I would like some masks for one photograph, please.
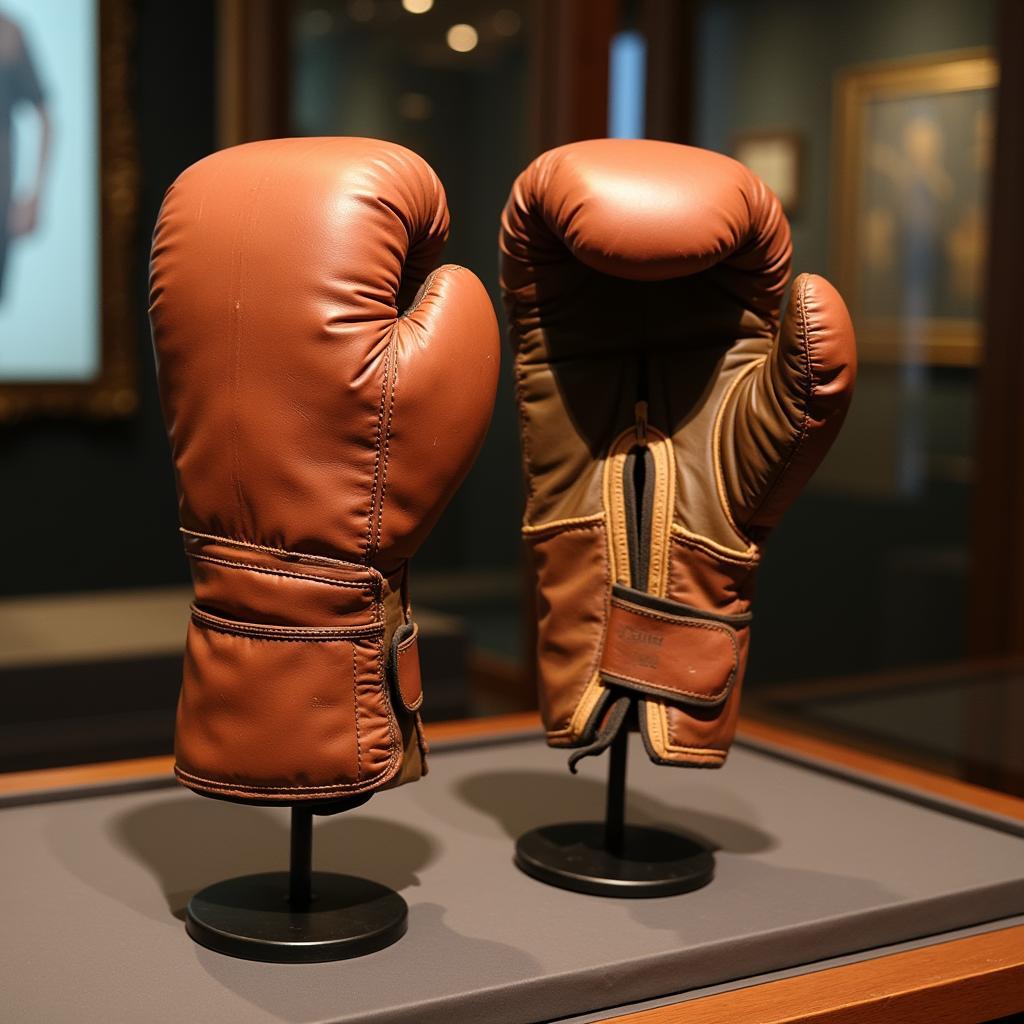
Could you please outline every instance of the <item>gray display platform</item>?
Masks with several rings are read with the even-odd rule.
[[[527,1024],[707,987],[1024,913],[1024,839],[1008,824],[991,827],[747,747],[738,747],[721,772],[657,769],[634,742],[630,764],[630,817],[640,823],[670,823],[716,846],[717,876],[708,888],[682,896],[638,902],[585,896],[548,888],[519,873],[511,863],[514,836],[542,824],[601,815],[604,762],[589,761],[576,779],[565,770],[565,756],[532,739],[435,752],[425,781],[377,796],[357,812],[318,821],[315,833],[316,868],[364,875],[401,890],[410,906],[410,931],[399,944],[364,959],[333,964],[273,965],[229,959],[192,944],[180,920],[191,892],[221,878],[284,867],[287,857],[287,810],[246,807],[205,799],[175,787],[9,807],[1,812],[0,1018],[21,1024],[102,1021],[332,1022],[379,1022]]]

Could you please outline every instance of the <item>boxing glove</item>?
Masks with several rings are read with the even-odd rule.
[[[448,234],[449,218],[441,183],[423,160],[400,146],[367,139],[323,138],[262,141],[222,151],[191,166],[170,186],[153,238],[150,311],[161,399],[177,478],[181,530],[195,588],[175,734],[176,777],[200,793],[249,802],[357,801],[378,789],[415,779],[425,770],[417,639],[408,596],[408,564],[475,458],[491,414],[497,378],[498,339],[495,315],[482,284],[470,271],[453,265],[434,268]]]
[[[786,316],[780,325],[780,309],[789,274],[791,235],[778,200],[755,175],[725,155],[649,140],[594,140],[565,146],[539,156],[517,179],[504,211],[500,238],[502,283],[514,353],[527,496],[523,531],[537,575],[538,673],[543,716],[550,745],[601,749],[633,714],[651,759],[664,764],[715,767],[723,764],[733,737],[747,656],[754,579],[765,539],[817,467],[839,430],[854,386],[856,356],[853,330],[843,300],[822,277],[802,275],[794,282]]]

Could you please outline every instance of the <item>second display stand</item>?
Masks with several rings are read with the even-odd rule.
[[[610,747],[605,820],[548,825],[529,831],[517,839],[515,863],[523,872],[547,884],[582,893],[623,898],[647,898],[673,895],[698,889],[712,881],[714,870],[713,850],[676,832],[626,823],[626,773],[628,756],[629,728],[620,728]]]

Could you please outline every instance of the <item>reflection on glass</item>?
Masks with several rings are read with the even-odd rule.
[[[488,287],[497,310],[501,309],[496,270],[496,243],[499,217],[513,180],[530,159],[527,141],[528,58],[526,4],[520,0],[333,0],[292,4],[292,128],[297,134],[372,136],[404,144],[430,162],[444,185],[452,215],[452,234],[443,259],[470,267]],[[521,489],[514,391],[505,365],[490,434],[478,462],[412,565],[425,672],[432,679],[429,715],[435,719],[473,712],[509,710],[535,698],[524,677],[524,583],[519,542]]]
[[[862,364],[852,408],[837,443],[769,547],[759,583],[759,608],[747,684],[751,690],[797,679],[822,679],[965,658],[978,325],[983,289],[995,67],[983,48],[993,44],[994,5],[987,0],[966,7],[952,0],[908,4],[899,23],[891,21],[891,6],[867,0],[854,11],[846,5],[754,5],[741,0],[704,0],[698,27],[697,144],[736,154],[743,139],[790,139],[801,151],[800,199],[793,214],[794,272],[821,271],[833,278],[851,306]]]
[[[640,32],[631,29],[617,33],[612,40],[609,71],[609,138],[640,138],[644,137],[645,117],[646,62],[646,40]]]

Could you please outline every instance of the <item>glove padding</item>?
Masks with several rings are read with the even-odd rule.
[[[501,272],[515,362],[527,495],[523,534],[533,554],[538,586],[538,666],[542,709],[550,744],[560,747],[604,746],[600,723],[625,719],[611,704],[627,696],[634,705],[651,759],[672,765],[722,765],[732,740],[747,656],[752,586],[764,539],[813,473],[837,434],[853,392],[856,358],[853,330],[843,300],[826,280],[809,274],[797,278],[781,330],[779,314],[791,256],[790,232],[777,199],[756,176],[732,159],[699,149],[647,140],[597,140],[564,146],[540,156],[516,181],[503,214]]]
[[[408,601],[407,564],[475,459],[491,415],[498,368],[497,326],[490,302],[478,278],[460,266],[434,268],[448,234],[448,213],[441,183],[423,160],[400,146],[371,139],[278,139],[224,150],[186,169],[166,195],[153,242],[150,309],[162,401],[178,480],[181,525],[195,586],[175,744],[178,779],[199,792],[249,801],[345,800],[417,777],[425,770],[416,630]]]

